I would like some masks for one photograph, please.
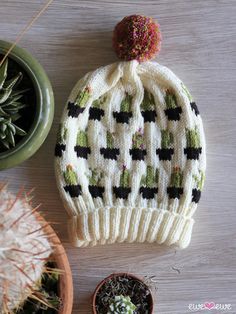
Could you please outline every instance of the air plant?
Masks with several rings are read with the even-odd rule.
[[[23,136],[27,133],[17,125],[17,121],[21,118],[20,110],[27,106],[21,100],[22,96],[26,90],[17,90],[16,87],[19,83],[24,75],[20,72],[14,77],[8,80],[8,73],[7,75],[8,65],[8,61],[7,59],[0,68],[0,145],[6,149],[8,149],[15,146],[15,136]]]
[[[118,296],[114,296],[116,297],[111,301],[109,308],[109,310],[107,314],[133,314],[136,308],[136,307],[132,302],[129,296],[126,297],[122,295]]]
[[[36,305],[44,308],[53,308],[56,302],[55,298],[48,295],[42,288],[42,282],[46,274],[53,271],[47,267],[48,259],[52,252],[52,248],[47,235],[44,230],[47,224],[41,222],[37,219],[35,214],[36,208],[32,210],[28,194],[23,195],[23,191],[21,191],[15,196],[8,192],[6,186],[2,185],[0,188],[0,310],[0,314],[20,313],[27,299]],[[33,310],[31,313],[35,313]]]

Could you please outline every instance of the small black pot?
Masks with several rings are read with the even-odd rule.
[[[126,123],[128,124],[130,119],[132,116],[132,112],[113,112],[113,116],[116,120],[117,123]]]
[[[101,197],[102,199],[103,195],[104,191],[105,191],[104,187],[97,186],[93,185],[89,185],[89,191],[93,198]]]
[[[157,115],[155,110],[148,110],[146,111],[141,111],[141,113],[144,119],[144,122],[155,122],[155,119]]]
[[[180,199],[180,198],[183,193],[183,188],[169,187],[167,189],[167,193],[169,196],[169,198],[173,199],[177,198]]]
[[[198,160],[199,158],[200,153],[201,155],[202,149],[201,147],[197,148],[194,148],[188,147],[184,149],[184,155],[185,153],[187,155],[187,159],[194,160]]]
[[[90,147],[84,147],[77,145],[74,147],[74,151],[77,153],[77,157],[80,157],[86,159],[88,158],[88,154],[92,153],[91,152],[91,151]]]
[[[117,198],[128,199],[128,196],[131,191],[131,188],[129,187],[125,188],[127,187],[113,187],[113,191],[116,197]]]
[[[71,197],[73,198],[77,197],[82,194],[81,185],[66,185],[64,188],[65,191],[70,194]]]
[[[168,118],[168,120],[175,121],[180,120],[180,115],[182,112],[182,108],[180,107],[175,107],[177,108],[173,108],[167,109],[166,108],[165,113]]]
[[[100,121],[102,119],[100,118],[104,116],[104,111],[103,109],[91,107],[89,110],[89,120],[96,120]]]
[[[77,118],[81,112],[82,114],[85,109],[86,108],[80,107],[77,105],[71,102],[68,102],[68,107],[67,105],[68,112],[68,116],[74,117]]]
[[[141,193],[143,198],[146,199],[154,199],[156,193],[157,194],[158,192],[158,188],[156,187],[152,188],[146,187],[141,187],[140,189],[140,193]]]
[[[102,148],[101,147],[100,152],[104,157],[106,159],[118,160],[117,159],[117,155],[119,155],[120,154],[119,149],[115,148]]]
[[[131,155],[133,160],[144,160],[145,156],[147,153],[145,149],[144,150],[136,148],[132,148],[134,149],[130,149],[130,155]]]
[[[156,153],[159,157],[160,160],[168,160],[170,161],[172,157],[172,156],[174,153],[174,149],[172,148],[162,148],[164,149],[158,148],[156,151]]]
[[[201,190],[199,190],[195,188],[192,190],[192,202],[198,203],[201,197]]]
[[[199,110],[195,102],[191,102],[190,105],[196,116],[200,114]]]
[[[55,147],[55,156],[58,157],[62,157],[62,155],[66,148],[66,145],[64,144],[57,143]]]

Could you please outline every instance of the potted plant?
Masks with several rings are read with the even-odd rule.
[[[174,155],[174,150],[173,146],[174,140],[173,135],[170,131],[166,130],[161,130],[161,148],[158,148],[156,151],[157,155],[158,155],[160,160],[166,160],[171,161],[172,157],[173,153]]]
[[[143,100],[141,104],[141,113],[144,119],[144,122],[155,122],[155,119],[157,115],[155,109],[155,103],[154,98],[152,94],[146,90],[144,92],[144,96]]]
[[[132,137],[132,149],[130,149],[130,155],[131,155],[133,160],[144,160],[144,158],[147,153],[145,147],[144,149],[144,144],[143,133],[141,129],[139,129]]]
[[[57,140],[55,148],[55,156],[58,157],[62,157],[62,155],[66,148],[67,132],[68,132],[67,128],[66,128],[61,124],[60,123],[59,128],[57,135]]]
[[[123,165],[123,168],[120,177],[120,185],[117,187],[113,187],[113,191],[116,197],[117,198],[128,199],[128,196],[131,191],[130,184],[130,174],[128,168],[127,170],[125,165]]]
[[[195,180],[196,187],[192,189],[192,202],[198,203],[201,197],[201,191],[203,187],[204,183],[205,177],[204,173],[201,171],[199,171],[199,175],[198,176],[196,175],[193,176],[194,182]]]
[[[97,286],[93,295],[92,308],[93,306],[93,314],[149,314],[153,314],[153,299],[151,291],[144,281],[137,277],[131,274],[127,273],[119,273],[115,274],[112,274],[106,278]]]
[[[91,170],[91,175],[89,177],[89,191],[94,199],[95,198],[99,197],[102,198],[105,190],[103,186],[101,186],[101,184],[102,174],[100,173],[96,170]]]
[[[102,107],[106,101],[106,97],[104,96],[102,96],[96,100],[92,103],[92,105],[89,110],[89,120],[96,120],[100,121],[102,119],[100,118],[104,116],[104,109],[103,111]]]
[[[171,199],[176,199],[174,198],[180,199],[180,198],[183,193],[183,189],[182,185],[183,181],[183,174],[179,167],[174,167],[173,171],[171,175],[170,185],[167,189],[167,192],[169,196]]]
[[[186,94],[190,102],[190,105],[196,116],[198,116],[200,113],[198,108],[196,104],[193,100],[192,96],[185,85],[182,82],[181,85],[185,94]]]
[[[79,130],[77,134],[76,147],[75,145],[74,150],[77,154],[77,157],[80,157],[86,159],[88,158],[88,154],[92,153],[91,152],[91,150],[88,144],[88,140],[87,133],[86,131]]]
[[[114,143],[113,134],[108,131],[107,130],[106,137],[107,146],[106,148],[104,147],[100,149],[100,153],[102,154],[105,159],[117,160],[117,155],[121,154],[120,153],[118,148],[114,148]]]
[[[141,181],[140,193],[141,193],[143,198],[148,199],[153,199],[158,192],[158,188],[157,187],[159,178],[159,174],[158,170],[151,166],[147,166],[146,176],[142,176]]]
[[[87,86],[85,89],[79,92],[75,102],[73,102],[69,101],[67,105],[68,112],[68,116],[70,116],[73,118],[77,118],[85,109],[85,107],[91,95],[90,88]]]
[[[64,176],[65,183],[64,190],[68,193],[69,193],[72,198],[77,197],[82,193],[81,185],[78,184],[78,178],[76,173],[73,169],[72,165],[68,165],[67,164],[66,169],[63,174]]]
[[[177,103],[176,96],[168,90],[166,91],[165,100],[166,106],[165,113],[168,118],[168,120],[175,121],[180,120],[180,114],[182,113],[182,109]]]
[[[40,64],[26,51],[16,46],[11,52],[8,57],[3,63],[0,68],[0,170],[12,167],[24,161],[34,154],[43,143],[50,129],[52,123],[54,112],[54,99],[51,85],[46,74]],[[10,43],[4,41],[0,41],[0,62],[11,46]]]
[[[0,274],[0,303],[1,313],[6,314],[51,314],[55,313],[66,314],[70,314],[72,310],[73,296],[73,292],[72,277],[67,257],[63,248],[58,238],[53,230],[39,214],[31,206],[28,193],[23,196],[24,191],[21,191],[15,196],[8,192],[3,184],[0,189]]]
[[[126,94],[124,98],[121,103],[120,108],[120,112],[113,112],[113,115],[116,120],[117,123],[124,123],[128,124],[130,119],[132,116],[131,106],[132,102],[132,96],[127,93]]]
[[[184,154],[188,155],[187,156],[187,159],[194,160],[200,159],[199,158],[200,153],[201,155],[202,149],[200,141],[200,137],[199,132],[197,127],[196,125],[194,129],[186,129],[186,147],[184,150]]]

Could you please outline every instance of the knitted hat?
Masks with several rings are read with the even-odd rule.
[[[71,93],[63,115],[55,151],[56,155],[55,167],[58,187],[66,208],[69,214],[69,232],[74,244],[80,247],[91,245],[120,242],[153,242],[177,245],[182,248],[187,247],[190,241],[194,221],[192,217],[199,201],[204,180],[205,166],[205,141],[202,123],[197,106],[182,81],[169,69],[155,62],[144,61],[153,57],[160,47],[160,37],[159,26],[150,18],[135,15],[125,18],[116,26],[113,41],[114,48],[119,56],[124,60],[98,69],[88,74],[77,83]]]

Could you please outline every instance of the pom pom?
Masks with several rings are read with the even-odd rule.
[[[126,17],[120,22],[116,26],[113,33],[113,46],[116,53],[121,60],[127,60],[125,61],[136,60],[140,62],[149,60],[155,57],[155,55],[159,52],[161,44],[161,34],[159,28],[159,26],[152,18],[139,15],[132,15]]]

